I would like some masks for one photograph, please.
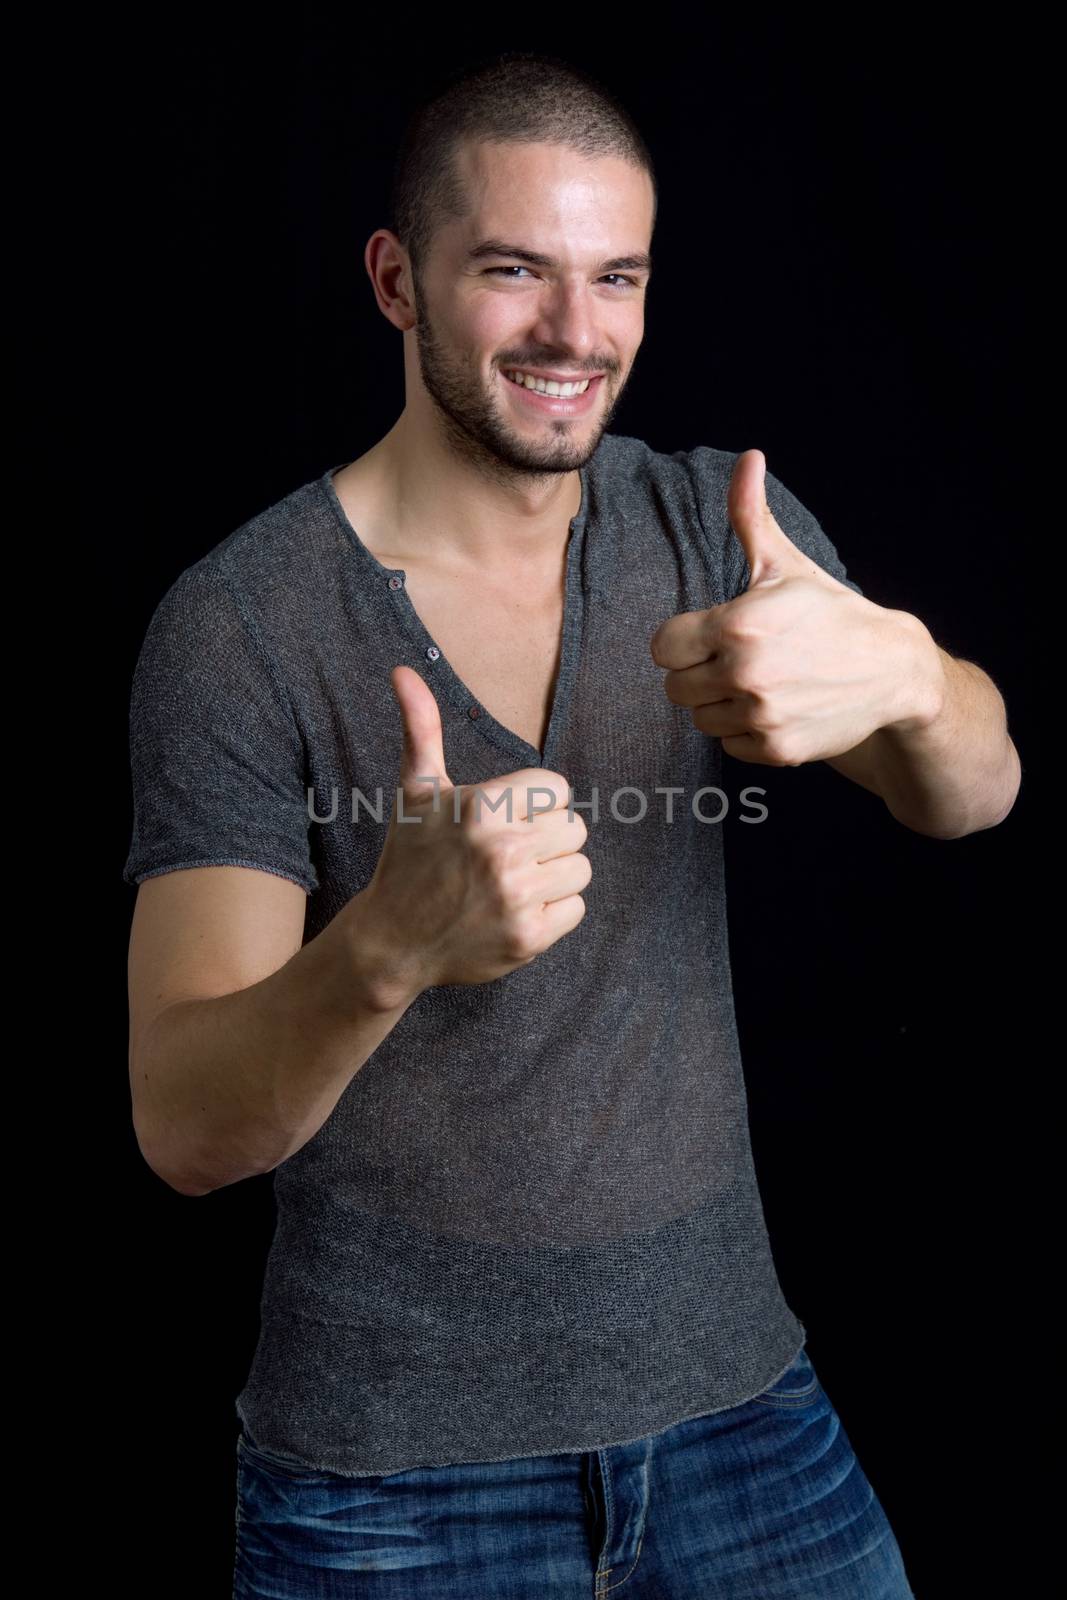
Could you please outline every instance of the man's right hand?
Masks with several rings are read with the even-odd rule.
[[[580,923],[586,908],[581,895],[592,877],[591,862],[581,853],[588,831],[580,815],[569,815],[570,786],[562,774],[528,767],[476,785],[454,786],[445,769],[441,718],[433,692],[415,670],[398,665],[389,677],[400,708],[404,740],[399,779],[405,821],[399,821],[396,804],[374,876],[360,898],[391,981],[413,995],[435,985],[488,983],[529,962]]]

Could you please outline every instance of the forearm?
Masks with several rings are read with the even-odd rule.
[[[202,1194],[272,1169],[300,1149],[324,1124],[351,1080],[399,1021],[418,991],[405,989],[384,973],[376,933],[364,895],[357,895],[331,923],[278,970],[250,987],[218,997],[183,1000],[168,1006],[152,1023],[141,1042],[135,1067],[143,1105],[137,1138],[147,1161],[167,1183],[184,1194]]]
[[[1004,701],[992,681],[978,665],[951,656],[937,646],[921,623],[920,658],[928,675],[922,712],[878,729],[868,741],[869,766],[873,781],[891,813],[907,827],[945,840],[997,825],[1009,813],[1018,791],[1021,773],[1019,756],[1008,732]]]

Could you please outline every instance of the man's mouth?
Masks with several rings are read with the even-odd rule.
[[[518,368],[500,369],[509,390],[513,391],[517,403],[544,415],[567,418],[580,416],[590,411],[597,402],[599,389],[604,377],[604,373],[560,379],[535,376]]]
[[[591,383],[596,382],[601,375],[597,375],[567,379],[548,379],[533,376],[520,368],[504,369],[504,375],[511,381],[536,392],[568,398],[585,393]]]

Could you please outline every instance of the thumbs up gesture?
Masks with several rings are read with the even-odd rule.
[[[389,677],[400,711],[403,744],[396,801],[376,871],[361,897],[370,915],[361,925],[369,930],[384,981],[411,998],[432,985],[487,983],[529,962],[580,922],[586,910],[581,894],[592,878],[591,862],[581,852],[588,830],[578,812],[569,813],[570,786],[564,776],[546,769],[525,768],[477,785],[454,786],[445,766],[441,717],[432,690],[414,669],[397,665]]]
[[[727,495],[729,519],[748,560],[751,577],[744,594],[708,610],[679,614],[660,625],[649,644],[654,662],[666,670],[663,687],[670,702],[689,708],[695,728],[721,739],[724,751],[740,759],[763,765],[792,766],[838,755],[860,743],[876,729],[907,715],[904,613],[877,606],[837,580],[795,546],[772,516],[765,494],[766,459],[760,450],[744,451],[735,464]]]

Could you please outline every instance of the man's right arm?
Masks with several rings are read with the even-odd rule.
[[[140,1150],[155,1173],[181,1194],[198,1195],[271,1170],[302,1147],[327,1120],[348,1084],[394,1027],[418,993],[392,972],[366,891],[353,897],[317,936],[301,946],[307,895],[297,884],[274,874],[240,867],[214,866],[165,873],[140,884],[129,945],[130,1077],[134,1124]]]

